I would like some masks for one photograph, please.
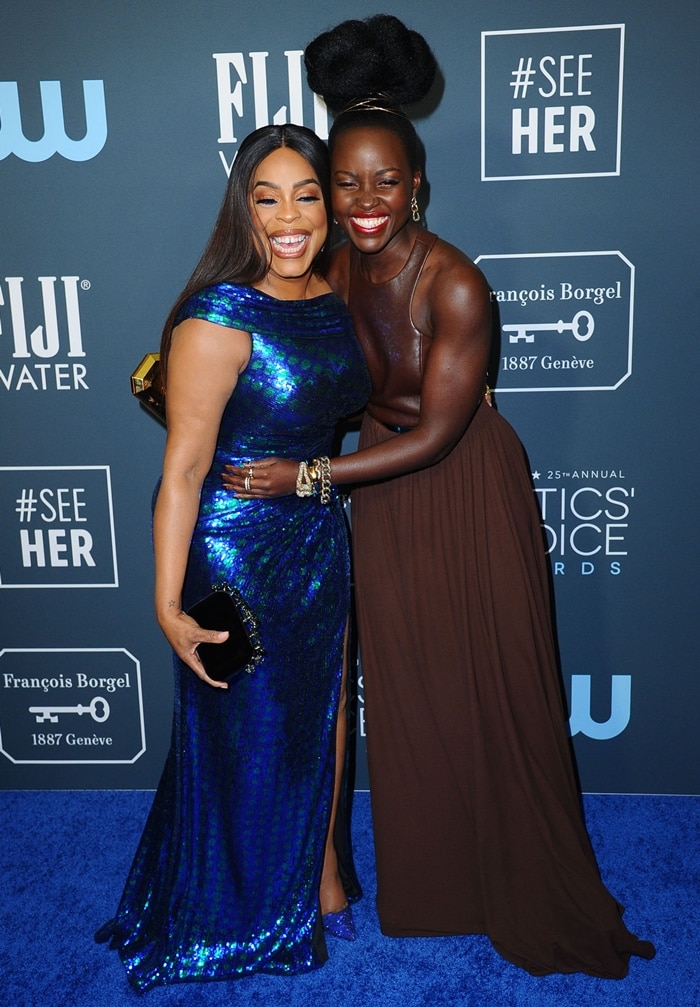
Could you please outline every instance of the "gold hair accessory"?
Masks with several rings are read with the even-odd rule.
[[[409,118],[404,111],[399,108],[386,107],[390,104],[396,101],[389,93],[377,92],[376,94],[359,100],[354,101],[342,109],[336,116],[336,118],[343,114],[351,112],[378,111],[397,115],[405,119]]]
[[[420,211],[415,194],[412,198],[410,206],[412,216],[412,220],[416,223],[420,221]]]

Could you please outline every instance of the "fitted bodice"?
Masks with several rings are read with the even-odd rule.
[[[428,232],[420,232],[417,236],[407,262],[397,275],[382,283],[372,283],[361,271],[359,254],[353,246],[350,251],[349,308],[352,314],[358,338],[366,358],[373,384],[367,411],[380,421],[399,424],[417,419],[420,409],[420,397],[424,368],[432,341],[431,336],[419,330],[413,322],[412,304],[416,286],[437,236]]]
[[[344,303],[332,292],[304,300],[280,300],[251,287],[225,283],[198,292],[186,301],[176,319],[198,318],[250,333],[252,344],[251,356],[223,413],[213,468],[218,470],[222,465],[272,455],[295,458],[308,458],[329,453],[335,428],[340,419],[362,408],[368,398],[369,384],[364,359]]]

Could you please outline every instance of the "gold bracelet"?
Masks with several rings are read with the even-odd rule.
[[[331,464],[329,456],[322,456],[313,460],[312,466],[315,474],[313,478],[320,483],[320,502],[325,505],[330,504],[331,494]]]
[[[308,497],[313,494],[314,488],[308,465],[305,461],[300,461],[296,483],[296,495],[299,497]]]

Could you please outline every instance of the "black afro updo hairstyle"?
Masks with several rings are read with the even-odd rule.
[[[355,101],[377,95],[390,96],[398,106],[411,104],[423,98],[432,86],[437,68],[435,57],[422,35],[410,29],[394,15],[379,14],[363,20],[347,20],[318,36],[305,49],[305,61],[308,84],[313,91],[322,97],[331,111],[336,114]]]
[[[400,137],[412,168],[423,168],[423,148],[412,123],[401,107],[412,104],[425,97],[432,86],[437,72],[437,62],[425,39],[393,15],[379,14],[363,20],[348,20],[321,34],[307,46],[304,54],[308,84],[313,91],[322,97],[335,117],[327,140],[332,154],[337,137],[347,130],[359,126],[378,126],[388,129]]]

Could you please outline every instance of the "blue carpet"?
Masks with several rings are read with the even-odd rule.
[[[586,796],[586,820],[606,884],[628,910],[624,917],[630,930],[656,943],[657,955],[651,962],[633,958],[629,976],[621,982],[578,976],[532,977],[499,958],[485,937],[389,939],[380,935],[373,903],[375,883],[368,794],[356,794],[353,823],[357,865],[367,894],[354,911],[360,937],[356,943],[329,941],[330,961],[316,973],[292,978],[256,976],[237,981],[191,984],[155,989],[142,997],[130,991],[117,955],[93,943],[92,934],[113,912],[152,798],[151,792],[7,792],[0,792],[2,898],[0,908],[0,986],[2,1007],[132,1007],[140,1002],[152,1007],[214,1007],[225,1004],[302,1007],[541,1007],[696,1007],[700,1004],[699,946],[700,904],[698,897],[700,797]]]

